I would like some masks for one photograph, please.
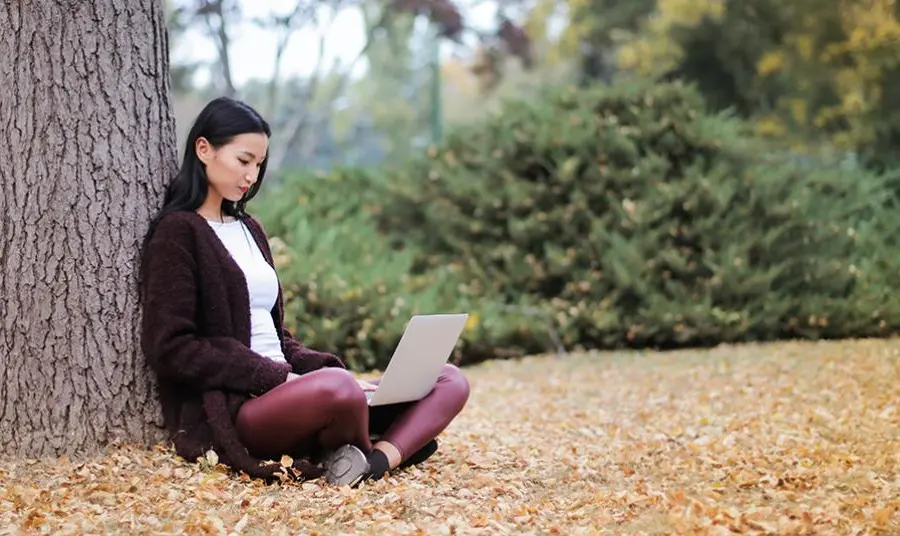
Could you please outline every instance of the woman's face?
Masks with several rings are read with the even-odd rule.
[[[266,156],[268,148],[268,137],[261,133],[247,133],[236,136],[231,142],[218,148],[213,147],[205,138],[198,138],[196,145],[196,152],[199,159],[205,166],[208,185],[211,193],[215,193],[227,200],[235,202],[239,201],[249,189],[257,181],[260,167]]]

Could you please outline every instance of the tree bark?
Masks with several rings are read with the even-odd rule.
[[[0,282],[0,454],[33,457],[89,454],[115,441],[147,443],[160,439],[161,418],[152,378],[138,344],[140,314],[136,284],[139,248],[149,220],[160,206],[165,183],[175,170],[174,121],[170,106],[167,37],[161,1],[99,0],[88,2],[53,0],[8,0],[0,4]]]

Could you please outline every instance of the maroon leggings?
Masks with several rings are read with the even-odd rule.
[[[442,432],[464,407],[469,395],[469,384],[459,368],[448,364],[444,368],[433,390],[421,400],[410,403],[369,407],[364,392],[350,372],[339,368],[325,368],[305,374],[243,404],[237,416],[236,427],[242,441],[254,456],[272,458],[284,454],[317,456],[349,442],[367,453],[372,450],[371,435],[376,435],[395,446],[405,460]]]

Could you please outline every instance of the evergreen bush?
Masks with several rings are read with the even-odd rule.
[[[418,273],[412,269],[416,253],[412,248],[397,250],[392,247],[390,238],[377,230],[374,216],[384,210],[384,187],[387,177],[375,170],[345,169],[327,173],[289,175],[282,184],[269,186],[253,205],[253,210],[267,230],[284,292],[286,324],[302,342],[314,348],[340,354],[355,370],[384,369],[410,316],[417,313],[466,311],[472,315],[453,360],[460,363],[535,352],[547,347],[546,321],[539,317],[506,314],[502,305],[480,297],[474,300],[459,294],[453,268],[448,266]]]
[[[678,83],[586,89],[557,89],[534,101],[509,101],[500,112],[478,124],[457,130],[425,157],[412,161],[386,185],[389,210],[378,213],[380,228],[404,239],[398,254],[412,253],[408,260],[417,274],[448,266],[461,276],[460,297],[476,302],[480,298],[507,304],[536,303],[554,317],[568,347],[668,347],[788,337],[841,337],[881,334],[900,325],[897,304],[872,309],[872,303],[884,297],[886,283],[877,290],[865,282],[883,276],[888,259],[866,264],[861,246],[878,235],[861,215],[872,215],[889,197],[883,178],[860,171],[795,165],[783,158],[769,158],[742,121],[724,114],[710,114],[695,89]]]

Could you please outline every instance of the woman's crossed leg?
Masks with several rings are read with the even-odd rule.
[[[411,403],[373,407],[370,411],[365,394],[350,372],[336,368],[325,368],[303,375],[243,404],[237,418],[236,426],[242,440],[251,452],[260,457],[277,457],[286,453],[323,451],[355,454],[365,459],[356,459],[353,467],[348,466],[343,481],[354,483],[361,478],[375,478],[413,458],[440,434],[460,412],[468,400],[469,384],[460,369],[446,364],[433,390],[421,400]],[[372,433],[380,437],[374,447],[370,439]]]

